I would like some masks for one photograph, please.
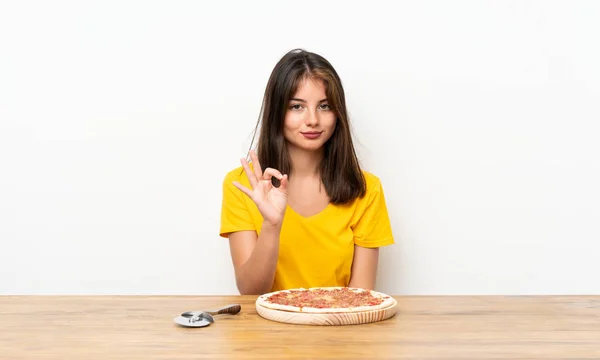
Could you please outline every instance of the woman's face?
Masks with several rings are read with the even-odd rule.
[[[320,80],[307,78],[300,83],[296,92],[292,97],[288,105],[285,117],[283,133],[289,145],[304,150],[312,151],[319,150],[327,141],[332,135],[336,125],[336,114],[328,104],[325,88],[325,84]]]

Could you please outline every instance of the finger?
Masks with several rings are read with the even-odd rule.
[[[258,180],[253,172],[252,172],[248,163],[245,158],[241,158],[240,160],[247,176],[251,185],[253,189],[256,187]]]
[[[255,174],[257,179],[261,179],[263,175],[260,163],[256,154],[252,149],[250,152],[250,155],[252,162]]]
[[[274,177],[280,180],[284,177],[283,176],[278,170],[271,168],[266,168],[264,172],[262,178],[264,180],[271,180],[272,177]]]
[[[238,182],[237,181],[233,181],[233,185],[240,190],[245,194],[251,198],[252,198],[252,191],[247,188]]]
[[[285,175],[283,175],[282,179],[281,177],[280,185],[278,188],[279,190],[283,192],[287,192],[288,181],[288,177],[287,174]]]

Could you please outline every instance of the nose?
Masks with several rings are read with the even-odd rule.
[[[317,111],[313,110],[309,111],[308,110],[306,117],[306,124],[309,126],[316,126],[319,122]]]

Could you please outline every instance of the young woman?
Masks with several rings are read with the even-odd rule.
[[[242,166],[230,171],[224,179],[220,235],[229,239],[237,286],[241,294],[260,294],[283,289],[328,286],[345,286],[373,289],[376,281],[379,247],[394,243],[382,186],[378,178],[360,168],[353,144],[343,88],[337,73],[328,61],[319,55],[301,50],[293,50],[284,56],[275,67],[267,84],[260,120],[261,124],[257,152],[250,151],[251,162],[241,159]]]

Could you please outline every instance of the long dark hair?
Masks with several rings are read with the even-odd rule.
[[[302,80],[306,78],[313,78],[320,79],[325,84],[328,103],[335,113],[337,118],[335,129],[331,137],[324,145],[324,156],[320,166],[320,173],[322,181],[332,204],[345,204],[350,202],[366,193],[366,183],[354,148],[347,111],[344,91],[339,76],[331,64],[323,56],[300,49],[295,49],[283,56],[273,69],[267,84],[259,118],[255,130],[261,125],[257,151],[257,155],[262,168],[272,167],[291,177],[291,162],[283,132],[283,127],[287,106]],[[278,187],[278,180],[273,178],[274,184]]]

